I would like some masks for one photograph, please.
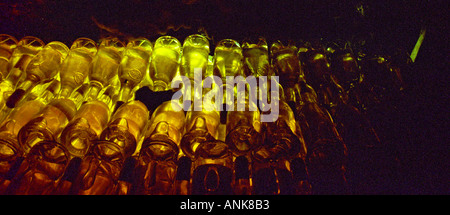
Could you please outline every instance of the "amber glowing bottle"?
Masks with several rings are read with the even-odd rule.
[[[133,92],[147,74],[148,68],[150,62],[150,58],[152,53],[153,47],[151,42],[145,38],[138,38],[136,39],[131,39],[128,43],[123,53],[123,56],[119,66],[119,72],[120,86],[118,102],[119,105],[129,101],[133,97]]]
[[[201,143],[197,148],[195,152],[195,158],[192,166],[193,170],[192,179],[192,195],[229,195],[233,194],[232,182],[233,176],[233,161],[231,152],[228,147],[224,142],[217,140],[212,140]]]
[[[186,113],[186,132],[183,137],[181,141],[180,147],[185,155],[193,159],[194,158],[194,154],[198,146],[203,142],[213,140],[218,138],[219,132],[218,128],[220,123],[220,112],[213,109],[209,111],[205,110],[205,106],[203,106],[203,111],[190,111]]]
[[[88,38],[79,38],[73,42],[69,52],[67,56],[62,63],[60,70],[59,75],[61,82],[61,90],[59,96],[63,98],[69,98],[73,91],[82,85],[89,73],[90,66],[93,59],[97,51],[97,44],[92,40]]]
[[[55,99],[47,105],[37,117],[35,117],[24,126],[20,130],[18,134],[18,140],[20,145],[26,154],[36,143],[46,140],[49,141],[57,140],[58,136],[65,127],[73,117],[76,112],[76,107],[75,103],[71,100],[67,99]]]
[[[34,195],[51,194],[56,190],[57,181],[61,179],[65,171],[70,159],[70,156],[65,147],[56,142],[44,140],[38,143],[31,148],[14,179],[14,185],[11,185],[11,193],[18,195]]]
[[[2,81],[6,76],[8,69],[8,64],[13,52],[16,47],[18,42],[17,39],[10,35],[4,34],[0,34],[0,81]]]
[[[226,130],[226,142],[235,156],[250,156],[251,152],[260,146],[261,142],[261,130],[260,113],[254,103],[250,102],[246,98],[245,103],[245,110],[237,110],[237,102],[235,103],[235,107],[234,111],[227,111]],[[253,106],[254,111],[249,110],[250,106]]]
[[[103,130],[106,126],[109,121],[110,115],[110,109],[104,102],[100,101],[91,101],[83,104],[82,105],[68,125],[65,127],[60,136],[60,142],[65,146],[72,156],[83,157],[87,153],[92,142],[98,138]]]
[[[39,100],[32,100],[25,103],[19,107],[15,108],[2,124],[0,131],[0,154],[1,152],[0,161],[1,170],[0,175],[0,193],[4,194],[11,183],[11,181],[16,174],[23,159],[23,152],[17,140],[18,133],[21,128],[40,113],[45,106],[45,104]]]
[[[205,36],[197,34],[188,36],[183,43],[183,48],[181,60],[180,75],[183,75],[187,77],[191,80],[194,80],[194,73],[195,69],[201,69],[202,74],[207,75],[207,70],[210,48],[208,39]]]
[[[57,41],[53,41],[44,46],[42,50],[35,55],[30,61],[26,68],[26,75],[25,79],[8,99],[6,105],[10,108],[12,108],[23,99],[24,95],[29,92],[37,85],[49,81],[53,78],[58,74],[60,65],[66,56],[69,50],[66,45],[62,43]]]
[[[306,142],[308,152],[305,160],[313,193],[343,194],[347,192],[347,184],[345,176],[345,165],[347,157],[347,148],[338,132],[329,112],[318,104],[316,96],[312,88],[302,81],[300,84],[301,90],[301,102],[297,110],[297,116],[306,121],[306,125],[305,132],[309,133],[309,138]]]
[[[300,155],[304,157],[306,153],[306,149],[301,130],[299,125],[296,123],[293,111],[285,101],[281,100],[279,102],[279,114],[277,119],[272,122],[265,122],[264,125],[265,139],[262,147],[252,153],[254,161],[252,171],[253,169],[253,186],[254,194],[293,194],[293,181],[289,166],[289,160],[296,156]]]
[[[77,177],[73,190],[74,193],[86,195],[96,195],[115,194],[117,191],[117,185],[122,168],[126,159],[132,155],[136,149],[137,143],[141,141],[149,116],[149,112],[146,106],[142,103],[138,101],[130,101],[120,106],[111,118],[110,122],[100,135],[100,140],[93,142],[89,155],[84,157],[80,167],[80,171]]]
[[[176,163],[179,152],[179,146],[184,132],[185,124],[185,115],[183,110],[179,106],[174,108],[172,105],[176,106],[179,104],[168,101],[162,104],[156,109],[152,115],[147,133],[139,153],[139,161],[136,173],[136,180],[137,192],[140,194],[167,195],[172,193],[177,169]]]
[[[124,45],[121,41],[116,38],[103,38],[100,43],[98,50],[92,61],[91,69],[88,76],[89,78],[90,88],[85,100],[97,100],[98,96],[100,95],[100,91],[110,85],[113,80],[118,77],[118,71],[120,62],[122,58],[122,53]]]
[[[237,41],[230,39],[225,39],[220,41],[216,46],[214,54],[214,69],[213,74],[222,78],[222,82],[225,83],[227,76],[235,76],[242,75],[242,62],[243,60],[242,49],[240,45]]]
[[[170,89],[170,83],[175,76],[178,72],[180,64],[181,56],[181,50],[182,46],[180,42],[174,37],[168,36],[163,36],[158,38],[155,42],[150,64],[149,73],[153,88],[154,92],[164,91]]]

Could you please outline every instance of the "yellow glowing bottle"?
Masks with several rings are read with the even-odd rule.
[[[271,71],[270,67],[268,47],[266,40],[263,38],[259,38],[258,43],[254,44],[255,43],[244,42],[242,46],[243,60],[243,72],[246,77],[251,75],[256,77],[263,76],[269,76]]]
[[[136,179],[137,193],[142,194],[166,195],[172,193],[175,176],[177,167],[176,164],[179,152],[179,146],[184,132],[185,124],[185,116],[184,112],[178,104],[167,101],[160,105],[154,112],[148,128],[147,133],[139,153],[139,162],[137,170]]]
[[[38,38],[30,36],[26,36],[21,39],[18,43],[16,48],[15,48],[9,61],[7,70],[6,79],[2,81],[7,81],[14,90],[19,82],[23,81],[25,75],[23,73],[33,57],[45,46],[44,42]]]
[[[152,81],[153,89],[156,92],[168,90],[170,88],[170,84],[172,80],[176,75],[179,69],[181,57],[181,44],[176,38],[169,36],[163,36],[158,38],[155,42],[154,47],[152,54],[149,71],[150,79]]]
[[[89,73],[90,66],[93,59],[97,51],[97,47],[96,43],[92,40],[87,38],[79,38],[73,42],[69,52],[67,56],[61,65],[59,75],[61,83],[61,90],[59,94],[60,98],[69,98],[73,91],[82,85]]]
[[[116,187],[120,174],[122,168],[126,159],[135,152],[137,144],[142,138],[149,116],[149,112],[146,106],[142,103],[138,101],[130,101],[120,106],[118,110],[115,112],[107,126],[100,135],[100,140],[94,142],[91,148],[91,153],[83,159],[80,167],[80,171],[75,184],[74,192],[80,194],[88,195],[99,194],[113,194],[117,192]]]
[[[44,43],[39,39],[35,37],[28,36],[21,39],[14,50],[9,60],[7,68],[3,76],[7,77],[1,81],[0,86],[0,108],[4,108],[6,101],[14,91],[19,83],[24,80],[25,73],[25,69],[33,57],[44,47]]]
[[[86,100],[96,100],[100,94],[101,91],[111,84],[112,80],[118,76],[118,72],[119,66],[122,56],[122,52],[124,45],[121,41],[116,38],[105,38],[101,40],[101,41],[96,54],[93,59],[90,71],[88,76],[89,78],[90,88]]]
[[[210,49],[208,40],[205,36],[197,34],[188,36],[184,41],[183,46],[183,51],[181,60],[180,75],[183,75],[189,78],[192,82],[194,79],[194,73],[195,69],[201,69],[201,74],[206,74],[207,72],[208,61]]]
[[[8,69],[8,64],[13,52],[13,51],[16,47],[18,42],[17,39],[9,35],[5,34],[0,34],[0,81],[1,81],[6,77]]]
[[[144,78],[147,74],[148,67],[153,48],[151,42],[145,38],[137,38],[129,41],[125,50],[124,50],[122,59],[120,63],[119,70],[120,88],[118,101],[119,105],[129,101],[132,97],[132,93]]]
[[[26,76],[25,80],[21,83],[15,91],[8,99],[6,104],[9,108],[13,108],[17,103],[21,101],[26,93],[31,91],[36,85],[49,81],[53,78],[58,74],[61,63],[67,55],[69,50],[66,45],[60,42],[54,41],[47,44],[37,55],[32,58],[26,68]]]
[[[110,113],[110,109],[104,102],[100,101],[90,101],[81,105],[80,109],[76,113],[72,120],[70,122],[64,129],[61,134],[60,139],[60,143],[64,145],[72,156],[83,157],[87,153],[92,141],[96,140],[100,135],[103,130],[106,126],[109,121]]]
[[[226,77],[229,76],[236,77],[234,76],[242,75],[242,69],[243,59],[242,50],[240,45],[237,41],[230,39],[225,39],[220,41],[217,45],[215,49],[214,56],[214,69],[213,74],[222,78],[222,82],[226,84]]]
[[[19,107],[14,108],[0,128],[0,171],[0,194],[4,194],[9,186],[19,167],[23,159],[22,160],[23,153],[17,139],[18,134],[21,128],[40,113],[45,106],[45,104],[40,100],[32,100],[25,103]]]
[[[38,116],[34,118],[21,128],[18,134],[18,140],[20,145],[26,154],[37,142],[46,140],[51,141],[56,140],[60,133],[74,116],[76,111],[76,107],[75,103],[71,100],[67,99],[55,99],[46,106]]]

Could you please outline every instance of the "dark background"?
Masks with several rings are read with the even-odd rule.
[[[4,0],[0,2],[0,33],[10,34],[18,39],[28,35],[40,38],[47,43],[54,40],[65,42],[68,46],[79,37],[87,37],[95,40],[110,35],[123,39],[142,36],[154,41],[160,36],[165,34],[175,36],[182,42],[186,36],[200,31],[208,34],[211,39],[212,48],[221,39],[230,38],[240,41],[244,39],[262,36],[270,42],[276,40],[297,42],[301,40],[311,41],[321,39],[328,41],[364,39],[375,51],[383,54],[392,55],[400,51],[410,53],[416,43],[421,27],[425,25],[427,30],[424,42],[411,71],[405,73],[407,85],[402,117],[404,121],[400,126],[407,126],[406,132],[396,135],[407,135],[410,141],[403,143],[399,149],[400,155],[402,182],[393,193],[400,194],[450,194],[449,183],[449,169],[448,112],[448,77],[447,73],[448,51],[447,29],[449,1],[409,1],[405,0],[389,1],[339,1],[335,0],[321,1],[306,0],[302,1],[263,1],[247,0],[243,1],[227,0],[182,0],[168,1],[162,0],[92,1]]]

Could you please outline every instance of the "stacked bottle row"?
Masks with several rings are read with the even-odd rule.
[[[104,38],[98,44],[89,38],[78,38],[69,49],[65,44],[55,41],[46,44],[36,37],[24,37],[19,41],[8,35],[0,35],[1,102],[0,129],[0,193],[5,194],[265,194],[320,194],[349,193],[353,184],[362,181],[352,182],[347,166],[348,152],[381,144],[378,137],[365,115],[372,105],[388,95],[391,88],[396,88],[400,82],[379,84],[367,77],[359,63],[375,63],[390,75],[389,80],[399,80],[399,73],[381,57],[368,60],[357,58],[348,50],[318,48],[305,43],[298,47],[275,42],[269,47],[263,38],[254,43],[246,41],[242,45],[231,39],[219,41],[211,57],[209,40],[203,35],[190,35],[182,44],[174,37],[162,36],[153,43],[145,38],[130,39],[126,44],[116,38]],[[171,82],[182,75],[195,85],[197,80],[194,74],[200,67],[203,77],[215,75],[225,80],[227,76],[266,77],[278,76],[281,93],[268,96],[268,101],[279,102],[278,117],[271,122],[261,122],[260,115],[268,111],[258,102],[253,102],[245,95],[245,111],[220,111],[203,106],[198,110],[182,111],[183,102],[170,102],[176,89],[172,89]],[[219,88],[232,89],[219,103],[237,105],[238,101],[233,99],[239,96],[235,86],[224,84]],[[207,89],[200,95],[194,93],[192,99],[205,97]]]

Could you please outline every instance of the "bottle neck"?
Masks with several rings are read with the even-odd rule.
[[[158,92],[167,90],[167,84],[165,82],[161,81],[155,81],[153,85],[153,90],[154,92]]]

